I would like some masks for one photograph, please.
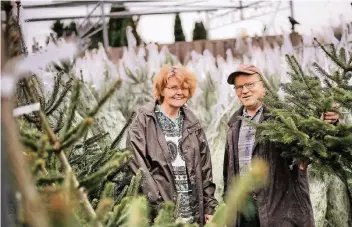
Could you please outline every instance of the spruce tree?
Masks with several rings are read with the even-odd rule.
[[[185,37],[182,26],[181,20],[178,12],[175,17],[174,30],[175,43],[176,42],[181,41],[185,41]]]
[[[127,26],[131,26],[133,30],[132,31],[133,34],[136,39],[138,46],[141,42],[141,38],[137,32],[137,27],[139,19],[138,17],[135,21],[132,17],[130,18],[110,18],[109,23],[109,27],[108,31],[109,35],[109,45],[112,47],[120,47],[127,46],[127,41],[126,32]],[[113,4],[110,11],[110,13],[117,12],[122,12],[126,11],[126,8],[119,5],[115,6]]]
[[[193,32],[193,40],[206,40],[207,38],[207,30],[206,30],[204,25],[202,21],[200,22],[196,22],[195,25]]]
[[[121,133],[113,141],[105,140],[103,144],[99,142],[105,139],[109,133],[104,132],[95,134],[95,130],[91,130],[95,117],[107,101],[121,85],[122,80],[118,79],[104,92],[99,96],[96,104],[82,106],[81,96],[87,97],[87,83],[73,77],[72,66],[73,62],[65,62],[66,67],[52,67],[58,70],[53,89],[48,95],[45,90],[44,85],[40,78],[33,75],[24,78],[17,84],[16,95],[17,105],[22,106],[40,102],[40,110],[25,114],[17,118],[19,130],[19,139],[23,146],[18,144],[15,151],[26,159],[30,167],[28,174],[32,179],[37,187],[39,195],[32,208],[42,206],[47,208],[43,214],[46,218],[33,221],[32,213],[25,204],[29,199],[22,189],[18,204],[19,223],[24,225],[43,226],[103,226],[111,219],[118,219],[108,212],[116,207],[125,196],[137,196],[141,177],[141,172],[131,180],[131,176],[125,167],[131,157],[130,151],[117,148],[126,129],[131,121],[127,122]],[[16,37],[24,42],[17,19],[14,14],[9,14],[11,19],[7,23],[7,29],[17,33]],[[27,54],[25,46],[21,46],[17,40],[8,41],[26,56]],[[85,109],[84,115],[78,110]],[[23,166],[13,166],[17,169]],[[18,182],[19,186],[24,182]],[[13,170],[18,173],[18,169]]]
[[[324,122],[324,113],[332,111],[339,113],[346,109],[351,114],[352,106],[352,87],[350,83],[352,75],[352,56],[343,47],[336,51],[336,47],[332,44],[327,48],[315,40],[328,57],[336,66],[336,70],[330,73],[316,63],[313,64],[314,71],[312,70],[310,75],[303,71],[297,60],[294,56],[286,56],[286,59],[292,71],[288,73],[292,81],[281,85],[286,94],[283,100],[280,100],[277,94],[269,90],[264,100],[265,105],[270,109],[270,120],[257,125],[259,138],[264,141],[268,140],[281,145],[284,151],[282,155],[292,160],[292,164],[299,164],[303,161],[308,161],[323,171],[325,170],[332,171],[345,183],[348,189],[348,179],[352,179],[352,125],[345,122],[341,122],[334,124]],[[349,195],[351,204],[351,189]]]
[[[103,43],[104,42],[103,39],[103,31],[101,30],[91,36],[89,39],[90,39],[90,42],[89,49],[95,49],[99,47],[99,43]],[[97,28],[92,28],[88,33],[88,34],[94,31]]]
[[[59,38],[63,36],[64,34],[64,25],[60,20],[56,20],[51,27],[52,30],[57,34],[57,38]]]
[[[68,26],[66,26],[64,30],[65,30],[65,34],[68,36],[70,36],[73,32],[76,36],[78,34],[77,29],[76,22],[72,21]]]

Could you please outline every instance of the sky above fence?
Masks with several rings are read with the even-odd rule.
[[[352,22],[352,10],[351,1],[345,0],[340,0],[320,1],[314,0],[308,1],[296,0],[294,3],[294,17],[301,24],[296,26],[296,31],[302,34],[307,34],[314,30],[316,31],[321,30],[325,27],[339,25],[342,16],[345,22]],[[287,18],[290,14],[290,9],[281,11],[250,20],[244,21],[229,25],[209,30],[209,39],[225,39],[237,37],[244,33],[251,35],[262,35],[265,26],[267,29],[266,33],[271,35],[278,34],[282,34],[282,32],[290,32],[291,26]],[[174,39],[173,33],[174,15],[147,15],[141,17],[139,24],[138,31],[145,42],[169,43],[173,43]],[[24,18],[29,18],[53,16],[86,15],[95,6],[92,5],[88,7],[84,6],[74,7],[56,8],[26,9],[23,13]],[[34,37],[42,44],[51,31],[50,28],[54,21],[46,21],[44,22],[33,22],[25,24],[25,29],[27,44],[30,46]],[[203,20],[206,24],[213,22],[206,19],[206,13],[181,13],[181,18],[186,38],[186,41],[191,41],[193,28],[196,21]],[[24,5],[34,4],[32,1],[22,1]],[[110,9],[110,4],[106,4],[105,9],[106,14]],[[94,14],[100,14],[100,8],[98,7]],[[288,0],[284,0],[281,4],[288,4]],[[213,2],[220,5],[221,1],[218,0]],[[67,24],[72,20],[67,20],[63,22]],[[51,0],[40,1],[43,2],[51,2]]]

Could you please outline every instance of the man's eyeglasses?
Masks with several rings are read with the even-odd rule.
[[[189,88],[183,87],[171,86],[173,87],[165,87],[171,90],[176,93],[178,90],[182,90],[180,91],[185,92],[189,90]]]
[[[260,82],[263,80],[259,80],[257,81],[246,83],[242,85],[234,86],[234,88],[236,91],[237,92],[242,92],[243,88],[245,87],[249,90],[253,89],[255,87],[255,83]]]

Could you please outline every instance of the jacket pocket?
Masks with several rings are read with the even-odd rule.
[[[157,204],[160,203],[161,199],[160,193],[156,184],[155,180],[149,171],[145,176],[145,180],[146,181],[142,182],[141,188],[142,186],[143,191],[146,195],[148,200],[153,204]]]

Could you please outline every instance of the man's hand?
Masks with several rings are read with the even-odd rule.
[[[213,215],[207,215],[206,213],[205,218],[205,220],[206,224],[211,221],[211,220],[213,217]]]
[[[299,166],[299,167],[301,170],[305,170],[308,166],[309,164],[309,160],[305,160],[301,162]]]
[[[335,112],[328,112],[324,113],[324,121],[328,123],[336,123],[339,119],[339,114]]]

